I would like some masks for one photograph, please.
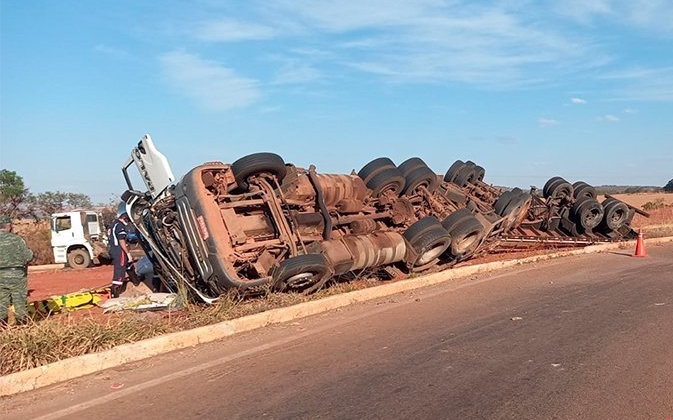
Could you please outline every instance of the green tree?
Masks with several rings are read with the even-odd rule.
[[[71,208],[89,209],[93,207],[90,197],[84,194],[78,193],[67,193],[66,202],[67,206]]]
[[[667,192],[672,192],[673,194],[673,179],[671,179],[663,188],[664,191]]]
[[[91,199],[86,195],[75,193],[69,193],[57,191],[55,192],[48,191],[30,197],[30,206],[32,214],[38,218],[47,217],[51,214],[77,208],[83,209],[92,207]]]
[[[0,212],[11,217],[17,217],[20,213],[20,207],[27,200],[30,195],[29,190],[25,186],[22,177],[16,174],[16,172],[5,169],[0,169]]]

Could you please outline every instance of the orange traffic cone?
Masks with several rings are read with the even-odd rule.
[[[633,255],[635,257],[646,257],[647,253],[645,248],[643,236],[642,231],[643,230],[639,229],[635,252]]]

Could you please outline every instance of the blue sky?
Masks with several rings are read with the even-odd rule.
[[[126,188],[119,168],[143,133],[150,133],[178,177],[202,162],[216,160],[231,162],[251,152],[273,151],[299,166],[314,164],[323,173],[345,173],[385,155],[400,163],[410,156],[421,156],[437,173],[444,173],[455,159],[471,159],[486,168],[486,182],[510,186],[542,186],[549,177],[560,175],[573,182],[581,179],[593,184],[663,185],[673,177],[673,2],[666,0],[465,1],[413,0],[326,1],[314,0],[241,1],[191,0],[143,1],[1,0],[0,167],[18,172],[32,192],[56,191],[85,193],[95,202],[107,203]]]

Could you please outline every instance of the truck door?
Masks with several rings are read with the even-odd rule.
[[[55,263],[66,263],[66,254],[68,246],[75,240],[75,233],[73,229],[73,223],[71,215],[64,214],[60,215],[53,215],[51,221],[51,244],[53,248]]]

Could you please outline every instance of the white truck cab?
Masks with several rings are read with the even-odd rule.
[[[108,258],[107,245],[107,237],[103,228],[100,214],[90,210],[74,210],[74,211],[51,214],[51,241],[55,263],[66,263],[72,268],[85,268],[94,263],[98,264],[100,258]]]

